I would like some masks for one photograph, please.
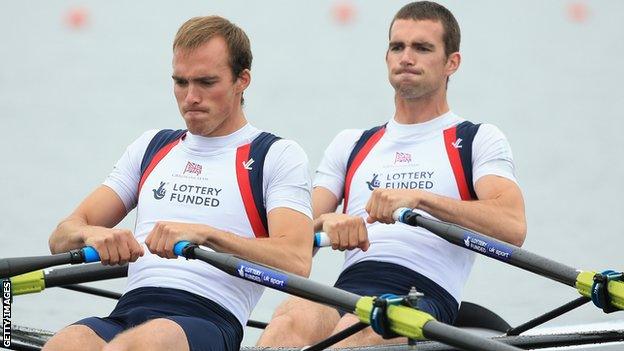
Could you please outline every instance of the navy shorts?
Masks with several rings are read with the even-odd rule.
[[[459,306],[457,302],[447,291],[431,280],[424,276],[403,266],[391,263],[376,261],[362,261],[349,267],[340,274],[334,286],[341,289],[363,296],[379,296],[383,294],[407,295],[412,286],[425,295],[418,300],[417,308],[432,315],[436,320],[452,325],[457,316]],[[343,316],[344,311],[338,311]]]
[[[214,302],[198,295],[177,289],[150,287],[145,287],[132,290],[123,295],[110,315],[104,318],[92,317],[81,320],[75,323],[89,327],[108,343],[119,333],[153,319],[164,318],[171,320],[181,326],[185,333],[191,351],[208,350],[212,351],[223,350],[239,350],[243,335],[243,330],[240,323],[233,314]]]

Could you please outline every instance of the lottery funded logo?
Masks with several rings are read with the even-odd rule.
[[[367,188],[372,191],[377,188],[396,189],[424,189],[426,190],[434,188],[434,171],[415,171],[413,172],[396,172],[383,174],[381,173],[373,173],[371,181],[366,181]]]
[[[163,199],[166,194],[166,190],[164,187],[166,183],[161,181],[160,184],[160,186],[156,189],[152,189],[154,198],[157,200],[159,200]]]
[[[288,276],[280,272],[257,265],[249,264],[240,264],[237,268],[238,275],[242,278],[247,280],[256,282],[260,284],[278,289],[283,289],[287,286]]]
[[[378,179],[379,175],[377,174],[373,174],[373,178],[369,181],[366,182],[369,189],[370,190],[372,191],[380,186],[380,182]]]

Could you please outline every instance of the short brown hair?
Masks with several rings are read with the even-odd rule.
[[[234,81],[244,69],[251,69],[252,57],[249,38],[243,30],[228,20],[219,16],[192,17],[180,27],[175,37],[173,44],[173,50],[180,49],[191,50],[196,49],[207,42],[211,39],[217,36],[223,37],[227,45],[229,53],[229,62]]]
[[[458,23],[453,15],[448,9],[441,5],[434,2],[426,1],[420,1],[407,4],[398,11],[391,22],[389,30],[389,38],[393,23],[399,19],[403,20],[407,19],[416,20],[427,20],[440,21],[444,29],[443,38],[445,49],[445,54],[447,57],[451,54],[459,51],[461,35]]]

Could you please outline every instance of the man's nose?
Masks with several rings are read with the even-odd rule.
[[[197,85],[190,83],[188,86],[187,92],[185,100],[186,100],[187,104],[197,104],[201,102],[201,96],[199,87]]]
[[[415,56],[412,51],[408,48],[404,50],[403,51],[400,57],[400,64],[406,66],[414,65],[415,63]]]

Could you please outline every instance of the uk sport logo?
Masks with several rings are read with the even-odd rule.
[[[189,173],[196,174],[197,176],[201,175],[202,170],[202,166],[199,164],[188,161],[187,162],[184,172],[182,173],[184,174]]]

